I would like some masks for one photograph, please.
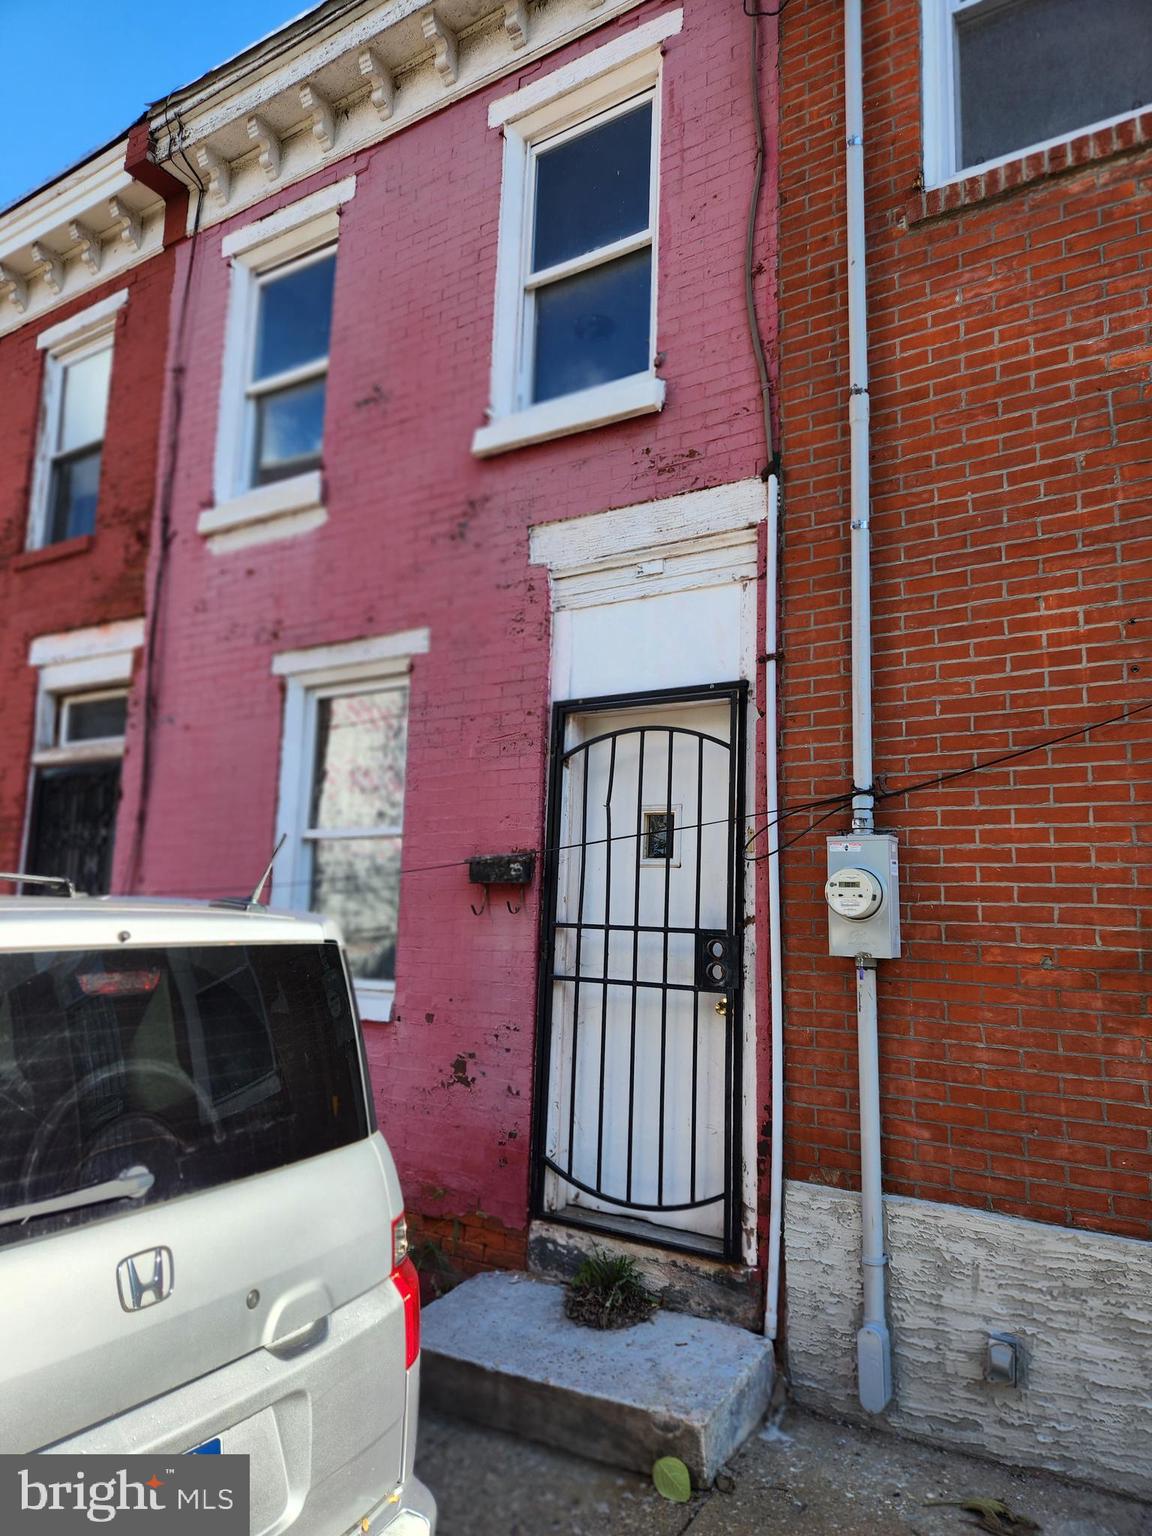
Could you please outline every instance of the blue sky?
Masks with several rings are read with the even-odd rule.
[[[0,0],[0,22],[9,94],[9,122],[22,125],[23,132],[8,136],[8,151],[0,159],[0,208],[5,207],[117,135],[153,100],[190,81],[309,7],[308,0],[196,0],[193,6],[147,6],[133,0]]]

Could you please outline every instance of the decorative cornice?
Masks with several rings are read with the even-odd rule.
[[[254,114],[248,118],[247,125],[248,137],[258,145],[258,163],[270,181],[275,181],[279,175],[281,163],[281,148],[279,136],[274,133],[262,116]]]
[[[453,86],[458,78],[458,46],[456,34],[446,26],[434,9],[422,14],[421,21],[424,37],[433,44],[433,62],[437,73],[446,88]]]
[[[525,0],[505,0],[504,9],[504,25],[513,47],[517,51],[527,46],[529,33],[528,7]]]
[[[0,215],[0,336],[37,320],[40,316],[110,280],[163,248],[164,203],[157,193],[138,183],[125,167],[126,141],[118,141]]]
[[[198,165],[209,192],[200,213],[201,227],[232,216],[267,197],[270,181],[283,188],[310,176],[334,156],[347,157],[633,10],[657,10],[661,0],[363,0],[363,4],[317,9],[155,107],[150,122],[155,162],[188,186],[193,195],[188,217],[192,228],[195,198],[203,193],[188,165]]]
[[[360,73],[369,83],[371,101],[382,121],[387,121],[392,115],[395,103],[395,84],[391,72],[371,47],[366,47],[361,51],[358,61]]]

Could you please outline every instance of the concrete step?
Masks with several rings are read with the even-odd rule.
[[[661,1310],[649,1321],[623,1330],[599,1331],[572,1324],[563,1313],[564,1288],[518,1274],[492,1273],[472,1278],[426,1308],[422,1324],[422,1398],[430,1407],[567,1450],[574,1454],[645,1473],[660,1456],[675,1455],[685,1461],[696,1487],[705,1487],[763,1418],[775,1380],[772,1352],[767,1340],[734,1326]]]

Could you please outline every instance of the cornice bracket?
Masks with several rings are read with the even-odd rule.
[[[270,127],[265,118],[256,113],[247,118],[247,136],[259,147],[258,162],[269,181],[275,181],[280,174],[281,162],[281,143],[279,137]]]
[[[529,34],[528,6],[525,0],[504,0],[504,25],[515,52],[527,46]]]
[[[336,140],[336,127],[335,116],[332,105],[322,91],[311,82],[300,84],[299,92],[301,104],[310,117],[311,133],[326,154],[334,148]]]
[[[434,10],[430,10],[420,15],[424,37],[434,46],[434,64],[444,86],[448,88],[456,83],[458,76],[458,48],[456,34],[443,23]]]
[[[69,235],[79,248],[80,259],[88,273],[94,276],[99,272],[102,256],[102,247],[99,234],[78,220],[69,223]]]
[[[360,74],[371,86],[371,101],[382,121],[387,121],[393,114],[395,98],[395,86],[391,72],[371,47],[366,47],[359,53],[358,64]]]
[[[64,269],[62,259],[39,242],[34,242],[31,248],[33,259],[37,266],[39,275],[53,294],[58,296],[63,291],[64,281]]]
[[[108,203],[109,212],[118,229],[118,239],[139,252],[142,244],[143,233],[141,220],[117,197],[111,197]]]
[[[23,314],[27,311],[28,301],[27,282],[14,272],[0,264],[0,290],[6,292],[8,299],[19,314]]]
[[[231,173],[230,164],[209,144],[202,144],[196,147],[195,153],[198,166],[208,179],[208,192],[215,202],[222,206],[226,205],[231,190]]]

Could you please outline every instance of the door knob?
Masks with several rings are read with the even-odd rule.
[[[715,1013],[723,1017],[727,1015],[728,1009],[728,1002],[727,997],[722,997],[715,1002],[714,1007]]]

